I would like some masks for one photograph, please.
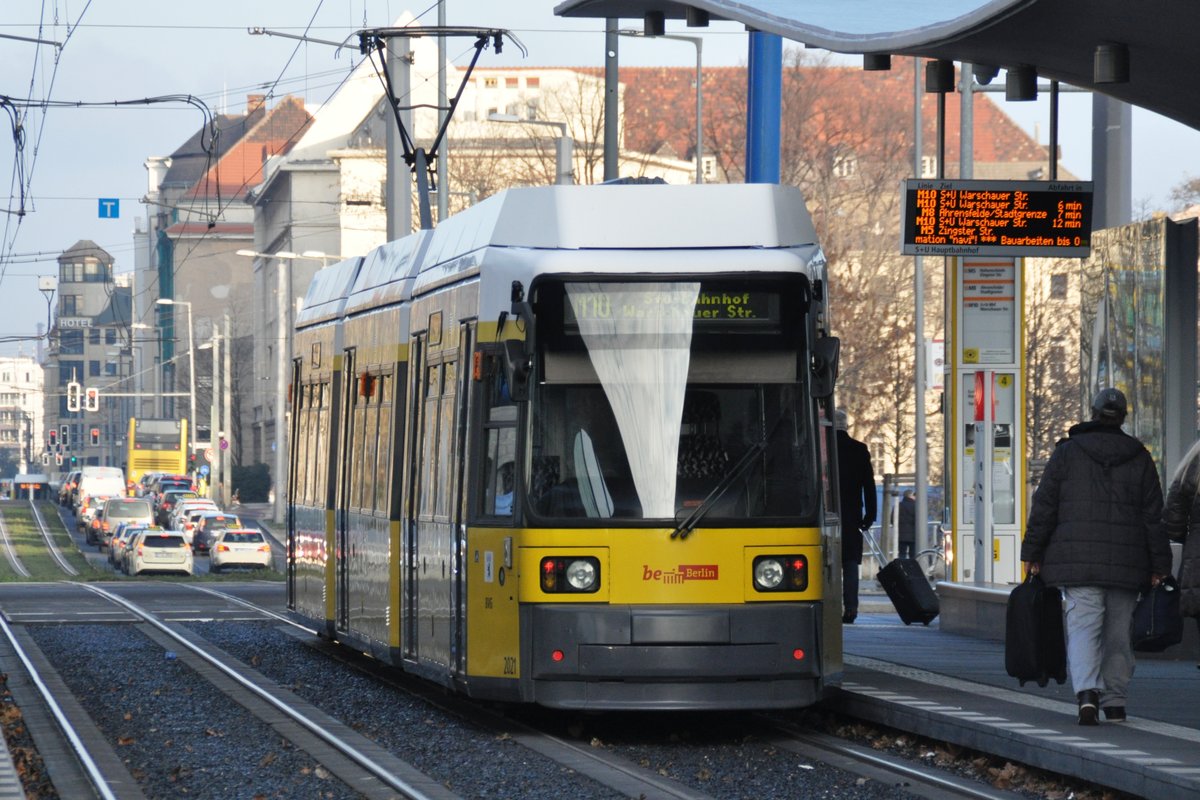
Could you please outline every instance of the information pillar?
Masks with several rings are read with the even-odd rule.
[[[954,581],[1008,584],[1019,580],[1020,533],[1024,522],[1024,346],[1022,260],[1015,258],[986,255],[950,258],[951,317],[949,356],[949,453],[951,524],[954,534]]]

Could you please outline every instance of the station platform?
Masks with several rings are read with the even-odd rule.
[[[1021,686],[1005,672],[1003,642],[941,631],[938,619],[927,626],[902,624],[885,596],[862,593],[857,621],[844,627],[845,668],[842,686],[831,694],[829,707],[900,730],[998,755],[1025,764],[1147,798],[1200,798],[1200,673],[1194,660],[1147,658],[1138,660],[1128,699],[1128,722],[1078,726],[1077,707],[1070,683]]]

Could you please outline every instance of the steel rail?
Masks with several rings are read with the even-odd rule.
[[[19,643],[12,629],[0,614],[0,627],[39,693],[62,733],[67,739],[98,795],[104,800],[117,800],[117,795],[112,793],[102,773],[87,750],[83,742],[24,650]]]
[[[124,608],[214,667],[226,676],[346,756],[387,785],[411,800],[431,800],[429,796],[380,765],[368,756],[281,701],[172,629],[156,617],[130,601],[92,584],[80,584],[85,588]]]
[[[31,574],[18,557],[13,546],[9,532],[2,512],[0,512],[0,539],[2,539],[6,557],[13,568],[20,576],[28,578]]]
[[[879,754],[866,747],[843,741],[831,735],[801,730],[784,723],[768,721],[768,725],[781,734],[772,742],[778,747],[810,757],[815,757],[813,750],[824,751],[906,779],[917,785],[906,785],[904,789],[922,797],[920,786],[930,787],[938,792],[938,797],[963,797],[975,800],[1009,800],[1016,796],[1014,792],[995,789],[961,777],[937,774],[936,768],[921,764],[911,764],[899,757]],[[844,769],[848,768],[843,764],[835,764]]]
[[[78,576],[79,572],[67,560],[53,540],[53,536],[41,515],[35,501],[30,500],[30,507],[35,521],[43,538],[46,543],[51,555],[65,573],[72,576]]]

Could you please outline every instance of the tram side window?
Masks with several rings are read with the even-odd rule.
[[[434,514],[437,521],[446,522],[450,520],[451,500],[454,494],[451,484],[453,480],[452,467],[454,460],[452,456],[457,386],[457,364],[452,362],[444,365],[442,394],[438,404],[438,432],[437,497]]]
[[[418,474],[421,486],[418,514],[422,520],[433,520],[438,484],[437,478],[439,457],[438,442],[439,405],[437,401],[442,395],[442,364],[427,367],[425,376],[422,441],[421,454],[422,463]]]
[[[379,387],[378,376],[370,375],[367,382],[366,393],[363,403],[363,434],[362,438],[363,454],[361,479],[362,491],[360,506],[364,511],[371,511],[374,507],[375,485],[376,480],[375,465],[377,446],[379,409],[378,391]]]
[[[293,444],[290,452],[292,475],[289,481],[290,502],[302,504],[304,495],[304,480],[306,455],[304,451],[308,421],[305,405],[305,392],[307,387],[300,386],[292,406],[292,411],[296,427],[296,439]]]
[[[309,490],[310,466],[313,456],[311,445],[311,430],[313,423],[311,400],[312,385],[301,385],[298,394],[298,427],[296,439],[295,468],[295,502],[302,505],[308,505],[311,495]]]
[[[365,413],[366,399],[363,395],[363,375],[356,379],[356,384],[351,398],[352,408],[350,416],[350,444],[347,459],[349,469],[348,482],[348,508],[360,509],[362,505],[363,471],[363,454],[365,430]]]
[[[308,479],[306,483],[308,490],[307,500],[310,505],[321,507],[325,506],[325,499],[328,472],[323,467],[327,463],[328,433],[330,410],[327,403],[328,383],[313,384],[309,416],[311,439],[307,462]]]
[[[516,439],[517,407],[510,397],[503,369],[495,355],[485,359],[485,377],[481,393],[484,409],[483,429],[484,445],[483,473],[478,513],[489,516],[511,516],[514,511],[513,501],[516,482]]]
[[[372,504],[374,511],[384,513],[389,511],[388,503],[389,497],[389,469],[391,461],[393,438],[393,425],[394,417],[393,410],[394,376],[390,374],[381,374],[378,378],[378,383],[376,392],[378,402],[376,411],[378,420],[375,453],[375,462],[373,476],[373,486],[374,490]]]

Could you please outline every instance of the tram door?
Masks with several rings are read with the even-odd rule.
[[[444,675],[455,665],[457,615],[453,613],[459,593],[459,543],[462,518],[463,401],[467,395],[463,387],[465,371],[462,349],[466,336],[457,328],[446,328],[456,341],[431,341],[431,335],[417,337],[418,375],[415,379],[414,438],[411,496],[409,607],[413,613],[409,643],[413,649],[407,653],[423,667]],[[431,325],[432,336],[440,334]]]

